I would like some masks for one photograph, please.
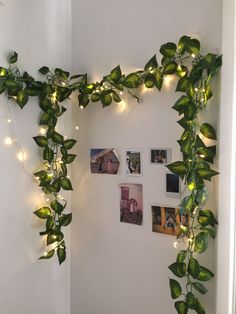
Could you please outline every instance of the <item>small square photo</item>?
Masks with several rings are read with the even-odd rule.
[[[116,153],[114,149],[112,148],[99,148],[95,149],[91,149],[90,152],[90,165],[91,173],[96,174],[117,174],[119,169],[120,163]]]
[[[141,155],[141,151],[139,150],[126,150],[125,154],[126,162],[126,173],[127,175],[140,176],[142,173],[142,167],[141,169],[142,164]]]
[[[166,164],[171,162],[171,149],[154,148],[150,150],[150,160],[152,164]]]

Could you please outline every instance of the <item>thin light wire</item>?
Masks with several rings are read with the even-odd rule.
[[[14,120],[10,107],[9,103],[9,99],[7,99],[6,106],[5,106],[7,110],[7,117],[5,117],[5,119],[7,122],[10,135],[17,152],[17,156],[18,155],[22,156],[22,160],[20,160],[18,159],[20,163],[23,170],[29,177],[34,178],[31,172],[26,169],[24,161],[25,161],[25,154],[23,149],[21,145],[17,139],[16,134],[14,122]],[[10,123],[6,120],[9,120],[10,118]]]

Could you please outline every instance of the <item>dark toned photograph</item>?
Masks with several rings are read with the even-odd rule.
[[[123,222],[140,225],[142,224],[143,216],[143,199],[142,184],[120,184],[120,221]]]
[[[151,163],[154,164],[166,164],[171,162],[171,150],[169,149],[161,149],[157,148],[155,149],[151,149],[150,151]]]
[[[117,174],[119,169],[120,163],[114,149],[110,149],[91,149],[90,152],[90,163],[91,173],[96,174]]]
[[[179,176],[175,174],[170,173],[166,173],[166,192],[167,196],[174,197],[179,197],[180,191],[180,183]]]

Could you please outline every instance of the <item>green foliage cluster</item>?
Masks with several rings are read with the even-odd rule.
[[[184,93],[176,102],[172,108],[177,111],[180,117],[178,123],[183,128],[183,132],[178,142],[183,156],[183,160],[171,163],[167,167],[171,172],[180,176],[184,183],[188,192],[181,202],[178,215],[188,215],[188,225],[179,225],[180,230],[178,238],[182,238],[186,245],[186,249],[179,252],[175,262],[169,266],[170,271],[178,278],[169,279],[171,298],[180,300],[175,302],[175,308],[178,314],[186,314],[190,308],[199,314],[204,314],[205,310],[198,297],[198,293],[207,294],[207,289],[203,283],[210,280],[214,275],[211,271],[198,263],[197,256],[207,250],[209,238],[215,238],[217,221],[211,210],[203,208],[207,195],[205,180],[211,181],[212,177],[218,174],[212,167],[216,151],[216,145],[208,146],[204,143],[204,138],[216,140],[216,132],[213,126],[206,122],[201,125],[198,119],[199,112],[205,109],[209,99],[213,96],[210,84],[211,78],[216,75],[222,64],[222,57],[211,53],[204,56],[200,54],[200,41],[183,35],[177,44],[169,42],[159,47],[162,58],[159,65],[155,54],[147,63],[143,69],[126,75],[122,73],[120,66],[116,67],[99,82],[89,83],[87,74],[70,76],[69,72],[59,69],[52,71],[45,65],[38,70],[45,77],[45,81],[37,81],[25,71],[22,75],[15,65],[18,57],[15,52],[8,58],[9,68],[0,67],[0,93],[4,92],[22,108],[27,104],[30,96],[38,96],[42,112],[39,124],[46,128],[46,136],[39,135],[34,137],[36,144],[41,148],[44,162],[42,169],[34,174],[45,194],[51,197],[51,203],[40,208],[33,213],[45,222],[45,231],[39,233],[47,236],[47,245],[56,245],[39,259],[50,259],[56,251],[60,265],[66,259],[66,247],[63,232],[63,228],[71,223],[72,213],[65,213],[66,201],[61,199],[59,194],[60,190],[72,190],[72,184],[67,174],[67,166],[74,161],[76,155],[69,152],[77,142],[73,139],[65,139],[56,129],[58,119],[67,110],[62,104],[75,90],[78,94],[78,100],[80,108],[86,108],[90,102],[101,102],[104,108],[110,105],[113,101],[117,103],[121,101],[121,92],[125,89],[139,101],[133,90],[144,85],[149,89],[156,88],[161,91],[165,76],[174,75],[178,77],[176,92]]]

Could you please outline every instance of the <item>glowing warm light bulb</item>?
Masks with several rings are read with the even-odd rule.
[[[75,126],[75,130],[79,130],[79,126]]]
[[[48,252],[45,252],[43,255],[46,257],[48,254]]]
[[[55,91],[51,96],[51,100],[54,102],[58,101],[57,100],[57,94]]]
[[[17,156],[18,160],[21,162],[23,162],[25,160],[25,156],[24,151],[23,153],[22,151],[18,153]]]
[[[202,97],[201,102],[204,102],[204,98],[203,99]]]
[[[64,86],[66,86],[66,83],[63,81],[61,81],[61,85]]]
[[[104,91],[104,87],[102,85],[100,88],[101,91]]]
[[[169,88],[171,84],[172,80],[173,82],[174,76],[172,75],[168,75],[164,76],[164,82],[165,86]]]
[[[202,158],[205,158],[205,155],[203,154],[198,155]]]
[[[189,184],[188,183],[188,187],[190,191],[194,190],[195,186],[194,182],[193,182]]]
[[[5,144],[9,146],[12,145],[13,141],[10,137],[7,137],[4,141]]]
[[[81,105],[79,106],[82,111],[84,108],[84,107],[85,106]]]
[[[123,93],[121,90],[119,93],[122,97]]]
[[[197,92],[200,90],[197,88],[193,89]]]
[[[67,176],[68,179],[70,179],[70,176]]]
[[[202,90],[203,94],[205,91],[204,87]]]
[[[16,96],[12,96],[12,99],[16,100],[18,98]]]
[[[192,58],[195,58],[197,56],[194,54],[195,53],[191,54]]]
[[[178,242],[176,240],[173,244],[174,248],[177,249],[178,247]]]
[[[46,200],[46,202],[49,202],[50,201],[48,197]]]
[[[45,135],[46,133],[46,129],[42,127],[41,126],[40,130],[39,130],[41,135]]]
[[[10,123],[13,121],[11,119],[7,119],[7,122]]]
[[[181,65],[178,65],[177,68],[179,70],[183,69],[182,68]]]
[[[66,139],[69,137],[65,136],[63,137]]]

